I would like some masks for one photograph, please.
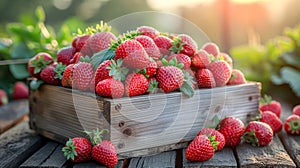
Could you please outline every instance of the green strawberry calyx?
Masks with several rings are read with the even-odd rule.
[[[182,63],[178,63],[176,57],[173,58],[169,61],[168,61],[164,58],[163,57],[162,62],[163,66],[174,66],[182,70],[184,66],[184,64]]]
[[[297,134],[298,133],[299,135],[300,131],[300,120],[295,117],[296,118],[292,118],[292,120],[288,122],[289,127],[288,130],[293,134]]]
[[[55,73],[56,74],[54,78],[56,79],[60,79],[61,80],[63,76],[64,71],[66,67],[66,65],[65,65],[60,62],[58,65],[57,63],[57,65],[53,70]]]
[[[90,140],[93,145],[96,145],[103,141],[103,134],[105,133],[109,133],[109,130],[105,129],[103,129],[99,131],[99,130],[97,127],[96,130],[90,131],[84,131],[84,134],[85,132],[88,136]]]
[[[96,26],[95,27],[91,26],[86,28],[85,30],[77,29],[77,35],[75,32],[74,36],[92,35],[98,32],[111,32],[111,26],[109,26],[106,22],[100,21],[100,24],[96,24]]]
[[[157,93],[159,89],[158,86],[158,82],[154,79],[150,79],[150,83],[149,81],[147,92],[151,94],[153,94]]]
[[[127,31],[127,32],[120,35],[117,39],[117,40],[114,41],[113,39],[111,42],[111,46],[110,44],[109,49],[114,50],[116,50],[117,47],[125,41],[127,40],[131,40],[135,38],[137,36],[142,35],[142,33],[138,31]]]
[[[194,93],[194,89],[193,86],[196,82],[194,81],[192,76],[191,76],[189,72],[183,70],[184,78],[184,82],[180,88],[180,91],[184,93],[185,95],[189,97],[193,97]]]
[[[47,67],[47,65],[51,63],[51,60],[44,60],[44,57],[43,56],[39,56],[38,58],[31,61],[30,67],[33,67],[34,68],[34,72],[32,73],[37,74],[40,72],[45,68]]]
[[[217,146],[219,143],[220,142],[216,141],[216,136],[213,136],[209,135],[208,138],[210,141],[215,151],[219,149],[218,148]]]
[[[262,105],[266,104],[270,104],[272,100],[272,97],[270,96],[265,94],[263,98],[261,98],[260,103]]]
[[[247,143],[251,144],[253,146],[259,146],[259,142],[257,138],[254,130],[253,130],[249,132],[245,132],[243,136],[243,138],[245,141]]]
[[[67,160],[71,159],[73,160],[76,158],[74,157],[78,155],[76,151],[76,147],[73,142],[72,139],[69,139],[66,143],[65,147],[62,148],[62,153],[63,151],[64,155],[67,159]]]
[[[172,43],[172,48],[171,46],[169,50],[173,53],[176,54],[178,54],[183,50],[183,46],[188,43],[185,42],[184,43],[180,37],[174,37]]]
[[[109,76],[111,76],[115,79],[120,81],[124,81],[126,79],[126,75],[127,75],[129,71],[128,68],[124,67],[122,67],[123,60],[121,59],[116,60],[118,61],[112,60],[111,61],[110,65],[106,67],[106,68],[110,70],[109,72]]]

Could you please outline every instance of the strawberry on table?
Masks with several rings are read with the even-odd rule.
[[[155,59],[159,59],[160,57],[160,51],[158,47],[156,45],[152,38],[149,37],[144,35],[138,35],[140,36],[136,36],[134,39],[141,43],[141,44],[144,48],[146,52],[151,58]]]
[[[12,97],[14,100],[19,99],[27,99],[29,96],[29,91],[28,87],[25,83],[21,82],[16,82],[14,85],[12,96]]]
[[[202,49],[206,51],[208,54],[212,54],[214,57],[218,57],[220,55],[220,51],[218,46],[214,43],[209,42],[209,43],[204,44],[202,47]]]
[[[221,86],[225,86],[229,80],[231,76],[232,70],[228,63],[223,60],[218,60],[214,61],[208,65],[208,69],[211,71],[214,77],[216,84],[216,86],[220,87]]]
[[[30,74],[30,76],[40,79],[40,72],[47,66],[54,63],[54,60],[48,53],[42,52],[39,53],[34,56],[34,57],[29,60],[28,65],[28,70]]]
[[[148,82],[146,77],[142,74],[136,73],[132,73],[127,76],[125,82],[125,92],[126,96],[136,96],[140,95],[145,94],[148,88]]]
[[[75,163],[86,162],[91,160],[92,145],[88,139],[81,137],[77,137],[70,139],[66,142],[65,147],[61,148],[64,153],[64,156],[68,159],[66,160],[70,160]]]
[[[247,143],[249,143],[254,146],[265,146],[269,144],[272,141],[273,137],[273,132],[271,128],[268,124],[262,122],[256,121],[251,121],[247,126],[245,130],[243,137]]]
[[[201,135],[205,135],[209,137],[213,137],[214,135],[215,139],[215,142],[219,142],[216,145],[216,149],[214,150],[219,151],[225,146],[225,139],[223,135],[223,134],[220,133],[220,132],[213,128],[205,128],[201,129],[198,133],[197,136]]]
[[[59,85],[61,84],[61,80],[63,76],[64,71],[66,67],[66,65],[61,64],[63,63],[56,64],[57,63],[50,65],[43,69],[40,75],[42,80],[49,84],[55,85]]]
[[[212,73],[209,69],[203,68],[205,69],[199,69],[196,73],[195,75],[197,82],[199,88],[212,88],[216,87],[216,83],[214,77]]]
[[[289,134],[300,135],[300,116],[293,114],[289,116],[286,120],[284,124],[284,128],[287,133]]]
[[[277,100],[272,100],[272,97],[267,95],[264,95],[264,99],[263,97],[260,102],[259,109],[262,111],[271,111],[277,115],[279,118],[281,114],[281,106],[280,102],[276,101]]]
[[[260,119],[259,121],[263,122],[269,125],[272,129],[274,134],[280,131],[281,131],[283,124],[281,120],[279,119],[277,115],[270,111],[263,111],[263,113],[262,111],[260,115]]]
[[[293,114],[300,116],[300,105],[298,105],[294,107],[293,110]]]
[[[6,92],[4,90],[0,89],[0,106],[5,105],[8,103],[8,98]]]
[[[76,48],[72,47],[67,47],[60,49],[57,54],[57,62],[60,62],[65,65],[69,65],[70,64],[72,59],[73,59],[74,55],[76,52]]]
[[[245,84],[247,82],[245,78],[243,73],[239,70],[237,69],[233,69],[232,72],[231,76],[228,82],[227,81],[227,85],[232,85]]]
[[[206,161],[210,159],[214,156],[214,152],[216,147],[216,143],[214,140],[214,138],[210,137],[210,139],[205,135],[198,135],[188,146],[185,153],[186,159],[190,161],[197,161],[201,162],[202,161]]]
[[[159,30],[158,32],[155,28],[148,26],[141,26],[137,28],[137,31],[141,33],[141,34],[149,37],[153,39],[160,35]]]
[[[240,143],[242,135],[244,134],[245,128],[244,124],[240,119],[233,117],[227,117],[223,119],[222,119],[220,123],[219,124],[219,132],[223,134],[225,139],[226,145],[226,146],[230,146],[232,147],[236,146]]]

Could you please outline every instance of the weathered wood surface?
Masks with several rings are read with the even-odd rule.
[[[202,167],[206,168],[215,167],[224,167],[228,168],[233,167],[237,167],[237,163],[232,149],[227,147],[215,153],[213,158],[207,161],[203,162],[191,162],[187,160],[185,156],[185,150],[186,152],[185,148],[182,153],[183,159],[183,167],[186,168],[191,168]]]
[[[23,100],[15,100],[10,102],[6,105],[4,106],[0,106],[0,134],[8,129],[12,127],[19,122],[21,122],[25,117],[25,116],[29,114],[28,98]]]
[[[82,163],[80,163],[73,165],[73,168],[106,168],[106,166],[102,165],[101,164],[94,161],[90,161],[92,162]],[[116,164],[115,168],[121,168],[125,167],[122,165],[124,164],[123,160],[119,160],[117,166]]]
[[[33,131],[29,129],[28,125],[28,121],[25,121],[21,123],[0,135],[0,167],[16,167],[23,163],[26,159],[30,156],[43,145],[43,138],[40,136],[36,135]]]
[[[289,167],[293,168],[297,166],[295,164],[293,161],[286,151],[285,150],[280,140],[277,136],[274,136],[274,137],[272,141],[268,146],[262,147],[254,147],[248,144],[244,143],[241,144],[236,147],[236,151],[238,159],[239,166],[242,167]]]
[[[282,142],[285,147],[286,150],[290,156],[294,161],[297,166],[300,167],[300,136],[292,135],[287,134],[285,131],[282,131],[279,135],[280,138]]]

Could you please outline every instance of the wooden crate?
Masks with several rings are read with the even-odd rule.
[[[221,117],[230,116],[234,116],[239,118],[244,122],[257,113],[260,95],[260,83],[251,82],[246,84],[240,85],[220,87],[211,89],[200,89],[195,91],[195,95],[191,98],[185,97],[181,92],[177,92],[166,94],[161,93],[153,95],[146,95],[134,97],[126,97],[118,99],[111,99],[98,97],[91,93],[74,90],[56,86],[46,85],[41,86],[38,91],[31,91],[30,96],[30,126],[40,134],[56,141],[64,143],[68,138],[83,135],[82,130],[91,130],[97,128],[105,128],[111,132],[104,137],[110,140],[115,144],[118,154],[122,157],[132,157],[155,154],[164,151],[185,147],[189,141],[193,139],[199,130],[205,126],[210,126],[214,125],[213,120],[215,116]]]

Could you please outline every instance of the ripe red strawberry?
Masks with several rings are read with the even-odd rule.
[[[141,44],[138,41],[134,40],[126,40],[123,42],[116,48],[115,53],[115,59],[117,60],[121,58],[123,61],[123,65],[128,67],[129,68],[139,69],[143,69],[147,67],[147,66],[150,62],[149,56],[148,55]]]
[[[281,106],[280,102],[276,101],[277,100],[272,100],[272,97],[265,95],[264,98],[261,99],[259,107],[260,111],[270,111],[274,113],[279,117],[280,117],[281,113]]]
[[[136,96],[140,95],[145,94],[148,88],[148,82],[146,77],[142,74],[136,73],[132,73],[127,76],[125,82],[125,92],[126,96]]]
[[[141,34],[149,37],[153,39],[160,35],[159,30],[158,32],[155,28],[148,26],[141,26],[137,28],[137,31],[141,33]]]
[[[144,48],[146,52],[151,58],[155,59],[159,59],[160,57],[160,51],[158,47],[156,45],[152,38],[149,37],[144,35],[138,35],[140,36],[136,36],[134,39],[141,43],[141,44]]]
[[[216,87],[216,83],[212,73],[209,69],[199,69],[196,73],[195,75],[197,82],[199,88],[212,88]]]
[[[190,57],[184,54],[173,54],[167,57],[167,61],[169,61],[174,58],[176,58],[178,63],[183,63],[184,65],[183,69],[184,68],[185,69],[189,69],[191,65],[191,61]]]
[[[0,106],[5,105],[8,103],[8,98],[6,92],[4,90],[0,89]]]
[[[209,64],[208,68],[212,73],[214,77],[216,84],[216,86],[225,86],[229,80],[231,76],[232,70],[228,63],[222,60],[218,60],[216,61],[215,61],[210,64]]]
[[[92,93],[95,93],[95,89],[96,85],[95,80],[95,75],[90,82],[89,89]]]
[[[73,57],[76,51],[76,48],[70,47],[67,47],[60,49],[57,54],[57,62],[60,62],[65,65],[69,65],[70,64]]]
[[[107,61],[102,62],[98,67],[95,73],[95,85],[100,81],[101,81],[105,79],[111,78],[113,77],[109,75],[110,69],[106,68],[111,64],[111,60],[105,60]]]
[[[65,147],[61,148],[64,153],[64,156],[68,159],[66,160],[70,160],[75,163],[84,162],[90,161],[91,160],[92,146],[92,145],[88,139],[81,137],[77,137],[70,139],[66,142]]]
[[[239,70],[237,69],[233,69],[231,75],[231,76],[228,82],[227,81],[227,85],[232,85],[245,84],[246,82],[246,80],[243,73]]]
[[[221,52],[219,56],[220,58],[221,56],[223,60],[227,62],[230,66],[232,69],[233,67],[233,60],[232,59],[228,54]]]
[[[218,131],[213,128],[205,128],[201,129],[198,133],[197,136],[201,135],[205,135],[209,137],[210,135],[210,137],[215,136],[215,142],[219,142],[216,145],[216,151],[220,151],[225,145],[225,139],[223,135],[224,134],[222,134]]]
[[[84,54],[80,52],[76,52],[73,57],[70,61],[69,63],[71,64],[75,64],[79,62],[81,57],[82,57],[86,56]]]
[[[220,55],[219,47],[214,43],[207,43],[203,45],[202,48],[204,50],[209,54],[211,54],[215,57],[216,57]]]
[[[293,114],[289,116],[286,120],[284,124],[285,131],[289,134],[300,135],[300,116]]]
[[[184,81],[184,75],[182,71],[182,70],[177,67],[173,66],[162,66],[162,67],[158,69],[157,73],[156,78],[159,84],[159,88],[160,88],[165,92],[167,93],[175,90],[180,88],[182,85]]]
[[[41,52],[37,54],[34,57],[29,60],[28,65],[28,70],[31,76],[36,78],[41,79],[40,76],[40,72],[48,65],[53,64],[54,60],[48,53]]]
[[[60,85],[63,74],[66,67],[67,66],[60,63],[58,64],[54,64],[50,65],[43,69],[40,75],[42,80],[49,84],[56,85]]]
[[[294,107],[293,110],[293,114],[300,116],[300,105],[298,105]]]
[[[155,61],[151,61],[149,65],[145,68],[144,69],[139,71],[139,73],[143,74],[146,78],[150,78],[156,75],[157,69],[157,63]]]
[[[281,131],[283,123],[282,122],[273,112],[269,111],[263,111],[265,112],[261,112],[261,114],[260,121],[265,123],[269,125],[273,131],[274,134],[280,131]]]
[[[93,54],[92,50],[91,50],[89,45],[86,43],[85,44],[81,49],[80,52],[81,53],[85,56],[87,56],[91,57]]]
[[[198,47],[197,46],[196,42],[189,36],[185,34],[180,34],[173,38],[172,48],[171,46],[171,51],[174,53],[179,53],[184,54],[188,56],[193,56],[197,50]]]
[[[171,43],[174,41],[169,38],[165,36],[156,36],[158,37],[154,38],[154,41],[158,48],[159,48],[160,52],[163,56],[168,55],[172,54],[171,53],[170,48],[171,48],[173,44]]]
[[[65,87],[72,88],[73,78],[73,68],[74,64],[70,64],[65,68],[62,78],[61,83],[63,87]]]
[[[117,154],[116,151],[115,147],[110,141],[106,140],[104,140],[93,147],[92,152],[92,158],[96,161],[110,168],[114,167],[118,162]]]
[[[240,142],[245,129],[244,123],[239,119],[234,117],[227,117],[223,119],[222,119],[219,125],[219,132],[223,134],[226,142],[226,146],[230,146],[232,147],[237,146]]]
[[[107,48],[108,48],[111,43],[111,41],[113,41],[117,40],[116,36],[113,33],[109,32],[97,32],[91,36],[87,42],[88,47],[89,46],[92,53],[96,53],[101,51]]]
[[[188,146],[185,153],[186,159],[190,161],[198,161],[198,162],[202,161],[206,161],[212,158],[214,154],[214,150],[215,145],[214,140],[212,144],[211,140],[205,135],[198,135],[200,136],[196,136],[196,137]]]
[[[88,90],[90,86],[90,82],[93,78],[94,74],[94,72],[93,68],[91,64],[87,62],[79,62],[73,66],[73,88],[78,89],[83,91],[87,91]]]
[[[208,53],[204,50],[199,50],[199,51],[195,53],[196,54],[191,57],[191,63],[192,67],[199,68],[207,68],[208,66],[211,62],[211,60]]]
[[[97,83],[99,84],[96,85],[96,89],[95,89],[97,94],[103,97],[117,98],[121,98],[124,94],[124,86],[122,82],[118,80],[116,80],[112,78],[108,78],[108,79],[103,80]]]
[[[148,86],[147,93],[152,94],[156,94],[159,90],[158,86],[158,82],[157,82],[156,78],[152,77],[147,79],[148,82]]]
[[[29,96],[29,90],[27,85],[22,82],[16,82],[14,85],[13,94],[12,92],[12,97],[14,100],[19,99],[27,99]]]
[[[87,41],[90,37],[90,35],[84,35],[82,36],[78,36],[73,39],[72,44],[73,47],[77,49],[75,50],[78,52],[80,52],[82,48],[86,43]]]
[[[254,146],[265,146],[269,144],[272,141],[273,137],[273,132],[271,128],[268,124],[262,122],[256,121],[251,121],[247,126],[245,130],[243,137],[247,143],[249,143]]]

